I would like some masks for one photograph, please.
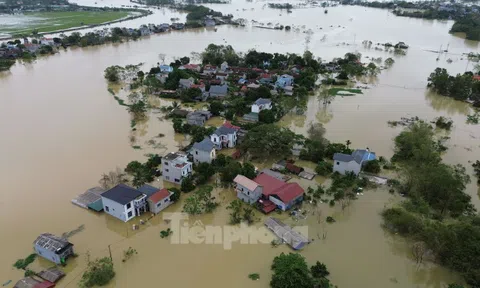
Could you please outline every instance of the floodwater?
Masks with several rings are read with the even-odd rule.
[[[394,57],[396,63],[377,78],[363,94],[350,97],[338,97],[326,108],[316,96],[311,97],[305,115],[286,115],[280,124],[289,127],[297,133],[305,133],[308,123],[319,121],[325,124],[328,138],[333,141],[351,141],[353,147],[368,147],[379,155],[392,156],[393,140],[402,127],[389,128],[386,121],[413,116],[429,120],[441,115],[452,117],[455,126],[450,133],[449,150],[443,157],[447,163],[462,163],[472,172],[469,162],[479,155],[480,126],[466,125],[466,117],[471,111],[468,105],[429,93],[425,88],[427,75],[438,66],[445,67],[451,72],[460,73],[473,66],[460,54],[478,50],[478,43],[447,34],[452,22],[431,21],[395,17],[387,11],[360,7],[333,7],[326,16],[320,8],[295,10],[290,14],[262,7],[265,3],[236,1],[228,5],[210,5],[214,9],[233,14],[237,18],[305,27],[295,31],[276,31],[249,27],[239,28],[224,26],[217,31],[204,29],[155,35],[135,42],[62,51],[57,55],[40,59],[30,64],[17,64],[7,73],[0,74],[0,124],[2,160],[0,164],[0,226],[2,238],[2,256],[0,262],[0,282],[19,279],[24,274],[11,267],[15,261],[31,253],[32,242],[40,232],[60,234],[84,224],[85,230],[71,238],[79,256],[66,266],[67,275],[57,287],[75,287],[85,267],[87,251],[93,257],[107,256],[110,245],[117,275],[109,287],[142,287],[159,283],[173,287],[268,287],[271,261],[276,254],[290,251],[286,246],[273,248],[268,244],[235,245],[227,251],[222,245],[190,244],[172,244],[158,233],[168,227],[159,214],[134,232],[131,224],[139,224],[138,218],[126,223],[73,206],[69,201],[76,195],[97,184],[101,174],[126,165],[129,161],[145,159],[144,154],[155,152],[161,154],[177,149],[189,141],[182,135],[175,135],[170,121],[158,119],[164,116],[153,108],[146,123],[138,123],[137,131],[131,132],[129,113],[112,98],[102,72],[108,66],[144,63],[142,70],[147,70],[161,60],[158,54],[166,54],[167,61],[195,52],[201,52],[209,43],[229,44],[242,53],[252,48],[272,52],[304,53],[306,46],[316,55],[328,60],[356,50],[366,57]],[[383,189],[368,191],[345,210],[321,204],[322,217],[332,216],[338,221],[332,225],[318,224],[313,207],[308,207],[310,217],[295,224],[308,226],[309,238],[317,239],[302,252],[311,265],[317,260],[326,263],[331,273],[331,281],[340,287],[441,287],[446,283],[460,280],[457,275],[431,263],[417,266],[411,258],[408,243],[383,231],[378,213],[386,206],[398,200]],[[234,198],[233,191],[216,189],[215,193],[222,204],[215,213],[190,219],[189,224],[224,226],[228,223],[227,203]],[[396,57],[385,52],[364,48],[361,42],[368,39],[375,43],[405,41],[410,47],[406,56]],[[153,15],[121,24],[132,27],[149,22],[168,22],[172,15],[183,15],[165,10],[156,10]],[[122,251],[129,247],[135,248],[139,253],[126,262],[122,262]],[[476,206],[480,208],[476,184],[470,184],[467,190]],[[439,56],[426,50],[438,50],[440,45],[449,46],[449,54]],[[299,181],[304,188],[324,182],[320,178],[313,181]],[[246,276],[251,273],[260,273],[261,279],[254,283]],[[151,99],[157,107],[170,105],[170,101]],[[181,211],[181,203],[176,203],[165,212]],[[49,263],[39,260],[31,268],[48,267]],[[129,5],[127,1],[107,2],[101,5]],[[328,234],[325,240],[317,238],[323,233]],[[142,149],[132,149],[132,145],[139,145]],[[169,184],[154,182],[159,187]],[[450,58],[454,61],[450,65],[445,61]],[[131,144],[132,132],[136,142]],[[302,33],[310,28],[313,33]],[[219,123],[216,117],[210,123]]]

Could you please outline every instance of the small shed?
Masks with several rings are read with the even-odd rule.
[[[85,192],[79,195],[75,198],[71,200],[73,204],[74,204],[86,209],[91,209],[95,211],[99,212],[103,210],[103,206],[101,196],[102,193],[106,190],[100,187],[94,187],[89,189]]]
[[[292,173],[297,175],[301,173],[304,169],[301,167],[297,166],[292,163],[287,163],[285,167],[288,171]]]
[[[43,279],[53,283],[55,283],[65,276],[65,273],[59,269],[55,267],[51,267],[50,269],[44,270],[37,274],[37,275]]]
[[[277,162],[272,165],[272,170],[281,171],[287,168],[286,167],[287,162],[285,160],[281,160]]]
[[[299,250],[303,248],[307,244],[309,243],[308,238],[301,234],[295,231],[289,226],[284,223],[278,219],[272,217],[268,217],[264,222],[265,226],[270,230],[284,242],[286,243],[295,250]]]

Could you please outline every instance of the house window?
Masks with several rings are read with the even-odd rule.
[[[109,208],[110,207],[106,206],[105,207],[106,212],[109,212]]]
[[[198,155],[198,151],[195,151],[196,155]]]
[[[168,198],[167,197],[164,201],[164,203],[166,203],[171,199]]]
[[[249,191],[247,191],[247,195],[249,195]]]
[[[169,169],[165,169],[165,172],[169,172]]]
[[[340,165],[340,162],[336,162],[336,165]]]
[[[128,212],[127,216],[128,218],[132,217],[133,213],[132,215],[132,211]]]
[[[131,207],[131,203],[128,203],[126,206],[127,209],[130,209]]]
[[[168,180],[170,179],[169,176],[165,176],[165,179]]]
[[[175,182],[180,182],[180,180],[178,179],[174,179]]]
[[[164,162],[164,165],[168,166],[168,162]]]
[[[158,203],[157,203],[156,207],[158,208],[163,204],[160,202]]]

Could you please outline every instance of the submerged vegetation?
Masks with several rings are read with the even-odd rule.
[[[29,265],[34,262],[35,259],[37,255],[33,253],[32,253],[24,259],[18,259],[13,265],[14,267],[18,269],[22,269],[25,270],[28,266]]]
[[[415,253],[418,262],[422,260],[424,254],[431,252],[441,264],[462,274],[467,282],[474,287],[480,286],[480,267],[477,260],[480,256],[480,225],[480,220],[472,203],[469,195],[465,193],[466,184],[470,182],[470,178],[466,173],[465,167],[458,165],[453,166],[442,163],[436,142],[431,128],[428,124],[417,121],[395,138],[395,153],[392,160],[401,164],[403,168],[403,180],[399,188],[400,192],[409,198],[399,206],[385,209],[382,214],[387,228],[424,245],[426,249],[421,249],[422,252]]]
[[[436,68],[434,72],[431,73],[428,79],[428,87],[440,94],[444,96],[451,97],[457,100],[464,100],[462,101],[470,100],[474,103],[474,107],[475,106],[480,104],[480,82],[474,75],[472,72],[466,72],[463,74],[458,74],[455,76],[449,75],[445,68]]]
[[[93,261],[88,260],[88,265],[80,281],[80,287],[85,287],[87,288],[97,286],[103,286],[109,283],[111,279],[113,279],[115,275],[114,269],[113,267],[113,263],[110,258],[106,257],[102,257]]]
[[[297,253],[292,253],[286,254],[282,252],[280,255],[274,258],[271,268],[273,271],[270,286],[273,288],[310,288],[314,287],[327,288],[334,287],[326,277],[330,274],[329,273],[325,265],[317,261],[317,263],[309,269],[308,265],[303,256]]]

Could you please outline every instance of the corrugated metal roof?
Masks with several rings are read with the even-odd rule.
[[[333,157],[333,160],[338,161],[346,162],[350,162],[350,161],[354,160],[353,156],[351,155],[340,153],[335,153]]]

